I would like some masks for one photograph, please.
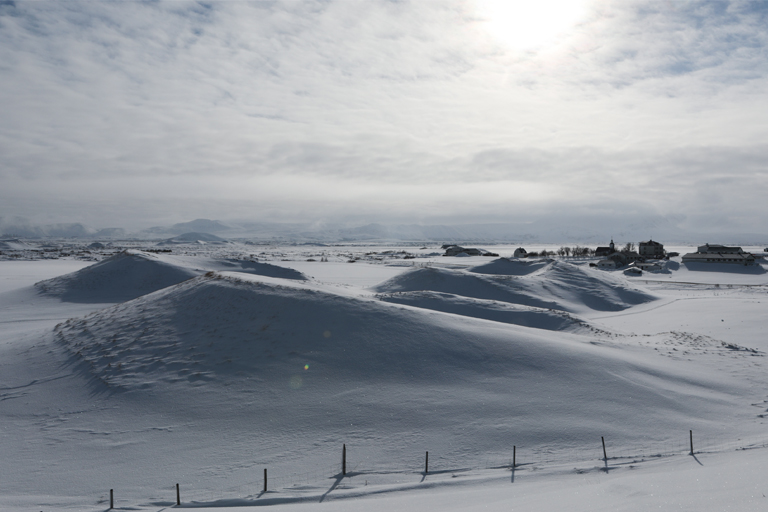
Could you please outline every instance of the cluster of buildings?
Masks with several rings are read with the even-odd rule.
[[[668,257],[661,243],[651,240],[638,243],[638,252],[630,249],[616,250],[613,240],[605,247],[598,247],[595,251],[595,256],[602,257],[596,264],[597,268],[610,269],[614,269],[628,266],[636,272],[642,272],[642,270],[657,271],[662,269],[660,263],[648,261],[651,260],[660,260]]]
[[[675,253],[667,253],[661,243],[651,240],[638,243],[638,252],[629,249],[617,250],[612,239],[608,247],[598,247],[595,252],[596,256],[604,257],[596,263],[597,268],[612,269],[628,266],[627,272],[641,273],[643,270],[656,271],[663,269],[657,260],[679,255]],[[683,255],[682,263],[725,263],[745,265],[754,265],[759,256],[746,252],[740,247],[732,247],[708,243],[697,247],[697,252]]]
[[[633,244],[627,244],[623,249],[617,249],[612,239],[608,246],[598,247],[594,250],[594,256],[601,258],[598,262],[589,265],[603,269],[614,269],[625,268],[624,272],[628,274],[640,274],[644,271],[662,271],[661,260],[680,255],[678,253],[665,251],[662,243],[651,240],[639,242],[636,252]],[[682,256],[682,263],[721,263],[738,264],[747,266],[756,264],[757,259],[762,259],[763,255],[756,255],[745,251],[740,247],[733,247],[708,243],[698,247],[696,253],[689,253]],[[452,244],[447,244],[442,247],[445,251],[445,256],[497,256],[499,255],[482,249],[464,247]],[[530,256],[522,246],[514,251],[514,258],[525,258]]]

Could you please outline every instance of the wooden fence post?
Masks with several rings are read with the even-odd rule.
[[[176,483],[176,502],[177,506],[180,506],[181,503],[180,498],[180,490],[179,485],[180,484]]]
[[[690,439],[690,454],[693,455],[694,455],[693,439],[692,434],[692,430],[689,431]]]
[[[514,469],[516,466],[516,446],[513,446],[513,455],[512,468]]]
[[[342,475],[345,476],[346,474],[346,446],[347,445],[343,444],[342,459]]]
[[[110,489],[110,507],[108,508],[113,509],[114,507],[114,490],[112,489]]]
[[[264,468],[264,483],[263,492],[266,493],[267,491],[267,468]]]
[[[607,456],[605,444],[604,438],[605,437],[601,436],[602,445],[604,456],[604,460],[608,461],[607,460]]]
[[[429,462],[429,453],[430,452],[426,451],[425,464],[425,474],[428,474]]]

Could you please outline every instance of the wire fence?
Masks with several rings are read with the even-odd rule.
[[[182,483],[178,496],[176,483],[156,490],[153,503],[171,505],[180,504],[194,507],[247,505],[271,498],[281,502],[322,499],[333,490],[349,488],[343,483],[355,481],[358,487],[363,480],[366,485],[409,483],[418,483],[428,475],[467,473],[482,470],[535,470],[567,464],[574,465],[574,469],[607,468],[613,465],[629,464],[668,457],[726,452],[768,447],[768,440],[726,439],[716,434],[698,434],[694,432],[679,439],[629,445],[625,444],[613,445],[610,439],[605,439],[605,453],[599,437],[593,447],[566,448],[542,446],[531,448],[513,446],[511,451],[503,455],[486,457],[466,465],[456,464],[456,457],[442,457],[435,452],[430,462],[426,452],[394,462],[377,462],[366,459],[354,462],[352,457],[345,464],[340,455],[339,462],[305,471],[277,474],[267,473],[266,483],[263,476],[238,485],[209,487],[211,483],[201,481]],[[114,497],[114,508],[123,508],[135,504],[130,497]],[[99,496],[99,504],[110,503],[110,494]],[[691,453],[691,437],[694,445]]]

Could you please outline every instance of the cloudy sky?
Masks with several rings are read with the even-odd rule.
[[[768,2],[530,0],[323,0],[242,2],[58,2],[0,0],[0,216],[20,215],[41,222],[84,222],[97,227],[142,227],[203,217],[223,220],[454,223],[613,218],[662,218],[686,228],[765,232],[768,155]]]

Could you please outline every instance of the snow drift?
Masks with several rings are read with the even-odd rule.
[[[552,263],[552,260],[536,260],[526,261],[517,259],[499,258],[487,263],[470,268],[468,270],[475,273],[497,275],[507,275],[520,276],[527,275],[543,268]]]
[[[35,287],[44,294],[58,297],[67,302],[120,302],[138,297],[184,281],[212,270],[230,270],[285,279],[302,280],[307,279],[303,274],[295,270],[259,262],[245,260],[178,257],[131,250],[127,250],[102,261],[73,273],[36,283]]]
[[[606,332],[592,326],[586,321],[564,311],[512,304],[505,302],[468,298],[457,295],[438,292],[423,291],[419,292],[404,292],[389,294],[381,294],[376,297],[384,301],[453,314],[540,329],[544,329],[556,331],[589,333]]]
[[[687,429],[698,420],[731,407],[727,387],[650,351],[640,353],[599,338],[500,324],[386,303],[374,299],[337,295],[306,284],[229,273],[205,275],[57,326],[55,338],[69,350],[73,363],[89,378],[95,392],[122,392],[127,399],[164,404],[175,414],[226,421],[260,433],[260,444],[282,446],[288,433],[314,439],[359,435],[357,442],[396,452],[426,445],[457,461],[497,451],[515,441],[529,445],[594,442],[598,432],[626,440]]]
[[[654,300],[653,296],[631,287],[622,278],[603,272],[562,262],[552,261],[532,271],[529,267],[519,267],[505,263],[493,262],[467,271],[429,267],[416,269],[397,276],[374,287],[375,292],[384,293],[423,291],[433,291],[475,298],[578,313],[592,310],[603,311],[619,311],[635,305]],[[478,269],[484,271],[494,270],[502,274],[478,273]],[[514,272],[526,272],[521,275]]]
[[[119,302],[132,299],[178,283],[198,275],[195,271],[166,262],[158,255],[131,250],[122,252],[102,261],[73,273],[36,283],[35,287],[44,294],[56,296],[67,302]]]

